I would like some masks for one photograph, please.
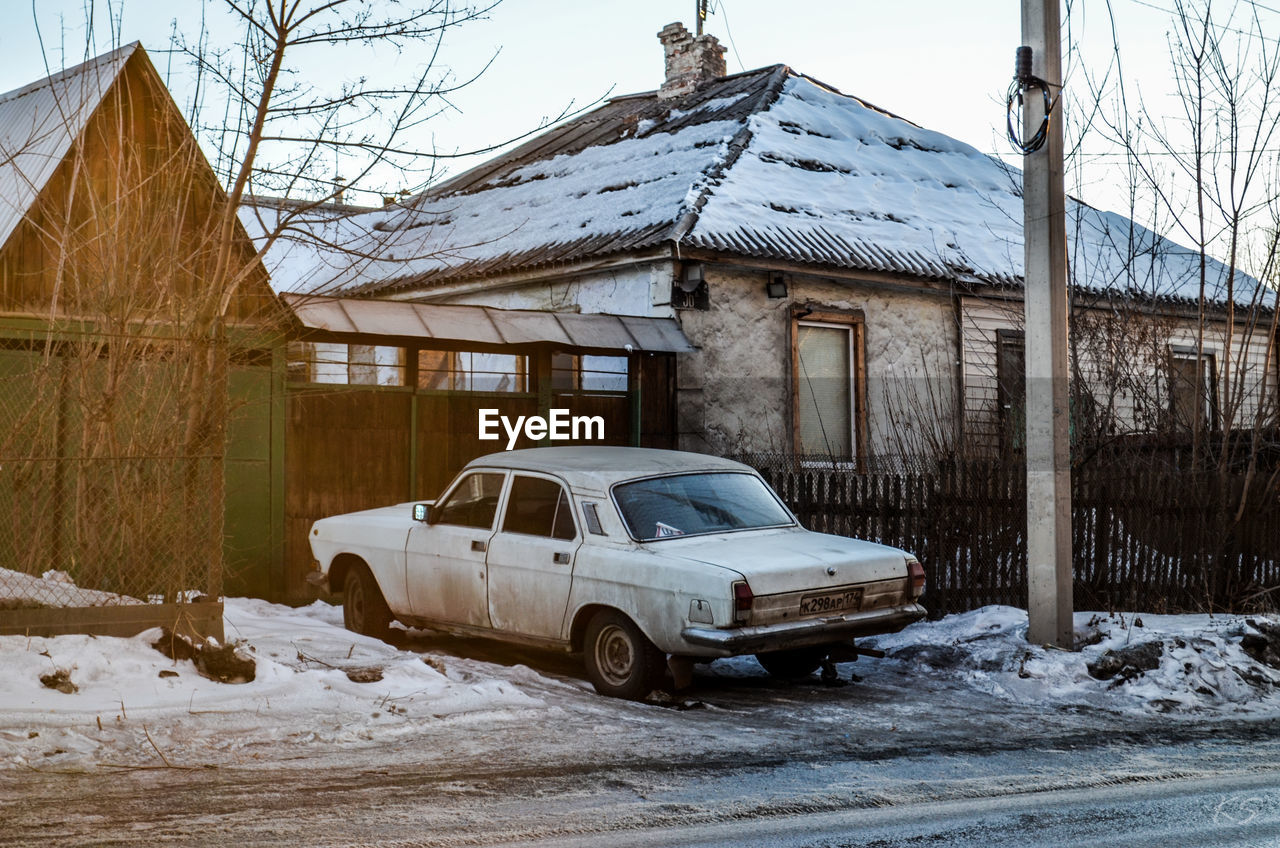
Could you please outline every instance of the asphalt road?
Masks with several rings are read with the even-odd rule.
[[[524,762],[516,735],[505,740],[511,747],[482,761],[416,766],[409,755],[393,766],[289,767],[135,770],[74,775],[29,773],[0,776],[0,845],[15,846],[395,846],[595,845],[626,846],[999,846],[1142,845],[1177,846],[1280,846],[1280,746],[1268,727],[1241,723],[1204,732],[1153,733],[1116,740],[1082,736],[1018,746],[944,745],[937,751],[869,745],[864,751],[833,751],[821,745],[802,751],[686,757],[600,756],[587,749],[559,764]]]
[[[432,640],[425,650],[538,669],[520,685],[556,704],[524,722],[476,716],[407,731],[402,744],[319,757],[309,750],[250,764],[175,763],[179,768],[102,769],[89,773],[0,770],[0,846],[354,846],[386,848],[519,845],[610,846],[985,846],[1280,846],[1280,735],[1270,722],[1149,716],[1024,705],[896,672],[876,674],[875,685],[822,686],[815,680],[788,684],[760,675],[738,679],[703,675],[686,710],[602,699],[586,690],[576,660],[532,654],[503,655],[478,644]]]

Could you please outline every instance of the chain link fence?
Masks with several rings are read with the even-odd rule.
[[[6,614],[26,610],[61,610],[61,622],[73,630],[77,620],[100,620],[102,615],[85,617],[83,610],[104,607],[137,607],[218,599],[221,581],[219,454],[183,450],[188,442],[187,385],[192,357],[137,339],[53,344],[34,339],[0,348],[0,627]]]

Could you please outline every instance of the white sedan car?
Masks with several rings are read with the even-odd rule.
[[[584,654],[587,675],[600,694],[641,699],[660,684],[669,663],[679,682],[694,662],[752,653],[770,673],[781,676],[808,676],[836,649],[857,636],[896,631],[926,615],[917,601],[924,588],[924,570],[911,554],[887,546],[805,530],[754,469],[732,461],[694,453],[623,447],[548,447],[491,454],[468,463],[437,501],[412,503],[325,518],[314,524],[309,538],[317,567],[310,581],[344,593],[344,624],[354,631],[384,638],[392,621],[463,635],[475,635]]]

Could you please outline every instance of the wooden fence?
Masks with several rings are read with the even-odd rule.
[[[1075,606],[1079,609],[1127,609],[1154,612],[1181,610],[1274,609],[1280,597],[1280,497],[1255,482],[1247,492],[1243,478],[1129,467],[1090,467],[1073,472],[1072,532]],[[1014,462],[948,462],[903,473],[861,473],[835,464],[792,456],[737,456],[759,470],[808,529],[868,539],[907,549],[919,556],[929,578],[924,603],[935,617],[995,603],[1026,607],[1025,468]],[[1235,522],[1236,506],[1247,493],[1246,508]]]

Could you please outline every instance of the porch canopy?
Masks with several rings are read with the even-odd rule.
[[[304,328],[315,332],[434,340],[450,347],[463,343],[495,345],[549,343],[568,347],[622,352],[683,353],[695,350],[674,319],[603,314],[592,314],[505,309],[474,305],[450,305],[284,293],[279,295]]]

